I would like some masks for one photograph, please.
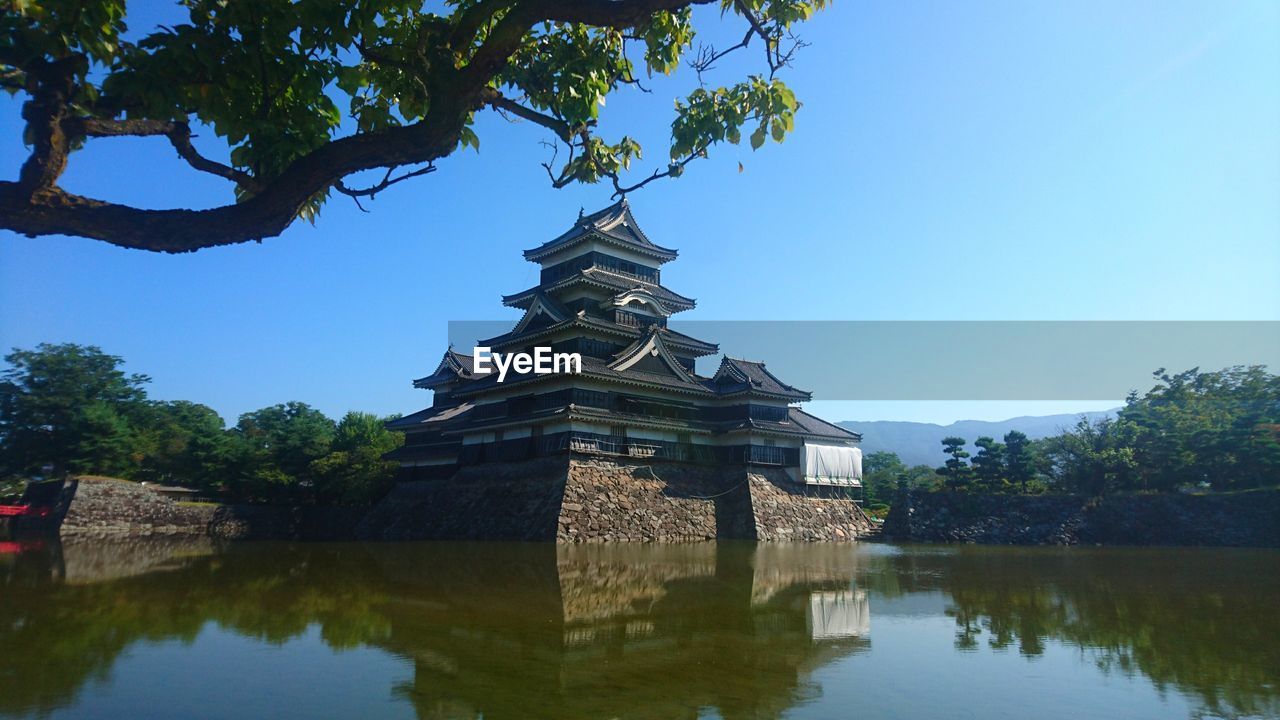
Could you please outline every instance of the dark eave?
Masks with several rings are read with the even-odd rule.
[[[609,367],[609,362],[596,358],[582,357],[582,371],[577,377],[609,381],[620,384],[685,393],[706,397],[715,393],[705,385],[706,378],[695,377],[697,382],[687,382],[673,376],[634,370],[619,371]],[[496,373],[490,373],[469,382],[454,391],[454,397],[467,397],[495,390],[542,381],[565,378],[563,374],[550,374],[540,375],[532,373],[518,375],[510,371],[503,382],[498,382]]]
[[[624,326],[617,323],[585,315],[579,315],[562,322],[522,333],[511,332],[481,341],[480,344],[499,351],[511,346],[549,337],[568,330],[583,329],[599,331],[632,342],[645,333],[644,329]],[[664,340],[670,346],[696,358],[717,353],[720,346],[663,327]]]
[[[434,372],[430,375],[413,381],[413,387],[423,389],[429,389],[456,380],[466,380],[473,377],[473,357],[448,349]]]
[[[601,210],[580,217],[573,227],[556,238],[538,247],[523,252],[525,259],[536,262],[545,257],[588,239],[598,239],[655,258],[662,262],[674,260],[678,254],[676,250],[659,246],[650,241],[631,214],[628,202],[623,198],[616,203]]]
[[[474,405],[470,403],[464,403],[459,405],[446,408],[431,407],[386,423],[385,427],[390,430],[409,432],[421,430],[435,429],[444,423],[464,417]]]
[[[856,442],[861,441],[861,435],[838,426],[816,417],[798,408],[792,407],[788,409],[788,418],[784,421],[767,421],[750,419],[719,425],[720,432],[740,432],[745,431],[818,438],[837,441]]]
[[[743,360],[726,356],[710,382],[716,389],[717,393],[726,396],[741,394],[751,394],[805,401],[812,399],[811,393],[794,387],[783,382],[767,370],[764,363]]]
[[[696,306],[696,300],[677,294],[661,285],[648,282],[611,272],[602,268],[593,267],[584,269],[552,283],[544,285],[540,284],[514,294],[503,296],[502,300],[504,305],[523,309],[527,309],[537,294],[554,292],[578,284],[589,284],[608,291],[623,292],[634,289],[642,289],[653,295],[659,302],[672,311],[679,311],[691,309]]]

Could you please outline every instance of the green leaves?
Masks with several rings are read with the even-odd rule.
[[[530,36],[499,76],[500,83],[512,86],[525,95],[530,106],[550,114],[574,127],[596,120],[608,94],[617,89],[619,82],[632,79],[632,63],[623,53],[623,35],[616,30],[593,28],[585,25],[552,23],[545,26]]]
[[[313,220],[333,187],[355,172],[432,162],[464,148],[479,149],[473,115],[491,106],[551,130],[572,151],[552,183],[613,181],[617,192],[627,191],[617,178],[642,157],[632,133],[613,143],[594,137],[610,95],[640,83],[635,66],[642,64],[649,75],[675,73],[696,38],[691,5],[653,12],[646,3],[534,3],[523,0],[448,0],[428,7],[418,0],[181,0],[186,20],[151,30],[135,42],[123,42],[125,0],[9,0],[0,14],[0,88],[41,97],[23,130],[35,151],[62,157],[36,158],[30,167],[51,169],[43,175],[32,172],[27,182],[55,187],[66,157],[88,137],[128,134],[159,136],[168,121],[209,129],[224,141],[230,169],[220,157],[206,158],[189,145],[180,155],[194,168],[232,181],[238,202],[256,196],[262,209],[228,225],[196,227],[185,221],[141,236],[133,219],[114,214],[84,234],[127,246],[172,251],[270,237],[296,217]],[[768,71],[719,88],[701,87],[676,104],[668,166],[642,182],[681,174],[686,164],[719,142],[740,143],[745,132],[755,150],[792,132],[799,102],[775,74],[789,63],[797,42],[788,29],[825,5],[825,0],[741,0],[722,4],[747,37],[721,53],[702,47],[692,65],[701,76],[729,51],[755,54]],[[22,227],[65,232],[70,206],[29,209]],[[376,137],[334,148],[334,141],[351,134]],[[55,146],[40,139],[55,137],[58,122],[71,132]],[[98,122],[81,124],[66,121],[79,115]],[[156,122],[122,124],[120,118]]]
[[[782,142],[794,126],[794,116],[800,105],[791,90],[779,79],[767,80],[760,76],[751,76],[747,81],[731,87],[709,90],[702,88],[694,91],[685,101],[676,103],[677,117],[672,126],[672,143],[670,153],[673,160],[704,152],[712,145],[724,141],[736,144],[740,141],[740,128],[752,122],[756,126],[749,139],[753,150],[759,149],[769,136],[776,142]]]
[[[686,7],[674,12],[656,12],[644,27],[642,36],[645,44],[645,57],[646,65],[651,73],[656,71],[662,74],[670,74],[677,66],[685,51],[691,46],[695,33],[692,23],[692,10]]]

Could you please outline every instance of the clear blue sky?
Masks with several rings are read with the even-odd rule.
[[[680,248],[682,257],[663,272],[667,285],[700,301],[689,319],[1280,319],[1280,2],[1160,2],[837,3],[802,30],[810,45],[785,77],[804,103],[792,138],[754,153],[745,146],[720,148],[678,180],[653,184],[631,198],[642,225],[658,243]],[[386,413],[415,411],[430,398],[408,381],[431,370],[443,350],[448,319],[516,318],[498,297],[534,284],[537,269],[518,253],[563,231],[582,206],[592,209],[610,202],[605,186],[553,191],[538,163],[546,158],[540,129],[490,116],[480,122],[481,149],[442,161],[439,172],[384,193],[362,214],[346,199],[330,201],[315,227],[302,223],[267,242],[166,257],[73,238],[28,239],[0,232],[0,348],[64,341],[97,344],[153,377],[152,397],[206,402],[232,422],[240,412],[299,398],[334,416],[350,408]],[[74,158],[64,183],[71,190],[146,206],[214,206],[232,198],[224,183],[185,168],[162,140],[96,140]],[[1116,404],[1101,398],[1098,403],[815,403],[829,419],[950,420],[1092,409]],[[692,87],[691,72],[653,81],[653,94],[625,93],[609,100],[604,128],[624,128],[645,143],[650,166],[663,159],[672,100]],[[18,101],[0,100],[0,171],[13,178],[23,158]],[[174,12],[146,15],[140,6],[130,17],[135,31]],[[699,13],[709,36],[723,36],[715,10]],[[752,58],[716,77],[731,82]],[[217,155],[216,137],[199,141]]]

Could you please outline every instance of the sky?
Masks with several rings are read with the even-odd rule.
[[[664,284],[699,301],[683,318],[702,320],[1280,320],[1280,2],[1009,2],[839,2],[801,28],[806,46],[783,77],[803,102],[794,133],[781,145],[718,147],[677,180],[655,182],[630,197],[639,221],[653,241],[681,252],[663,271]],[[440,161],[437,173],[390,188],[362,211],[346,198],[331,200],[314,226],[300,221],[276,239],[176,256],[126,250],[75,237],[25,238],[0,230],[0,349],[63,341],[97,345],[152,378],[151,397],[205,402],[233,423],[240,413],[288,400],[303,400],[336,417],[348,409],[407,414],[430,403],[409,381],[433,371],[447,342],[448,320],[519,319],[499,297],[536,284],[537,268],[519,254],[567,229],[583,206],[589,211],[611,203],[606,185],[551,189],[544,170],[546,131],[485,113],[476,123],[482,146]],[[212,207],[232,201],[227,183],[188,169],[161,138],[95,140],[73,157],[62,185],[72,191],[146,207]],[[830,419],[948,421],[1114,408],[1120,397],[1087,401],[818,401],[809,408]],[[697,85],[684,67],[677,74],[610,97],[600,127],[606,135],[632,134],[647,149],[640,174],[664,164],[673,101]],[[18,99],[0,99],[0,173],[13,178],[24,157]],[[182,19],[168,3],[131,4],[132,30]],[[702,40],[741,36],[737,25],[710,8],[697,13]],[[742,54],[709,78],[727,84],[762,68],[762,58]],[[207,130],[196,142],[210,156],[225,157],[225,147]]]

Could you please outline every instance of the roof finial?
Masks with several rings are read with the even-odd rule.
[[[581,205],[578,217],[578,221],[580,222],[584,219],[585,215],[585,208]]]

